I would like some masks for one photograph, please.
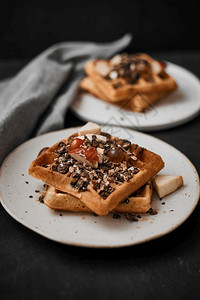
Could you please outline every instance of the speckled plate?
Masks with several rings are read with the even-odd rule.
[[[196,76],[186,69],[174,64],[167,62],[167,71],[176,81],[178,85],[178,89],[177,90],[151,106],[149,110],[144,113],[138,113],[125,110],[123,106],[119,107],[105,102],[96,98],[93,96],[86,93],[80,93],[76,100],[71,104],[71,108],[77,116],[85,121],[92,121],[97,122],[100,124],[104,124],[127,127],[140,130],[148,131],[157,130],[161,130],[178,126],[189,121],[198,115],[200,111],[200,81]]]
[[[128,139],[161,155],[165,163],[165,168],[160,172],[163,174],[179,174],[183,176],[184,182],[184,186],[172,194],[167,196],[161,201],[154,192],[152,204],[153,208],[158,210],[158,215],[141,214],[141,218],[136,222],[129,222],[122,213],[120,219],[113,218],[113,213],[104,217],[96,216],[84,213],[71,213],[51,210],[37,199],[40,197],[38,192],[44,189],[42,182],[33,178],[28,175],[28,169],[31,162],[37,155],[40,149],[46,146],[49,146],[77,131],[77,127],[65,130],[49,133],[30,140],[20,146],[10,153],[1,166],[0,175],[0,194],[1,202],[6,211],[15,219],[22,224],[32,230],[45,237],[58,242],[71,245],[90,247],[120,247],[138,244],[160,237],[172,231],[184,222],[190,215],[195,208],[199,199],[199,180],[197,172],[191,162],[180,152],[168,144],[160,140],[145,134],[136,131],[124,129],[119,127],[105,127],[102,129],[114,135]]]

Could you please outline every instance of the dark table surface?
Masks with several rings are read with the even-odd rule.
[[[198,204],[195,210],[185,223],[169,234],[158,239],[140,245],[114,249],[100,249],[82,248],[60,244],[49,240],[31,231],[17,222],[0,205],[0,299],[135,299],[200,299],[200,205]],[[196,118],[184,125],[164,131],[150,132],[150,134],[167,142],[183,152],[191,161],[199,173],[200,169],[199,157],[200,149],[200,117]],[[200,77],[200,51],[173,51],[169,52],[150,53],[159,58],[181,65]],[[0,80],[15,75],[28,61],[9,60],[0,62]],[[66,117],[66,128],[84,124],[70,110]]]

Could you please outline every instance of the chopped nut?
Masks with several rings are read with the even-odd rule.
[[[69,151],[69,142],[65,143],[61,142],[58,146],[57,150],[55,151],[58,155],[55,159],[51,167],[53,171],[59,172],[62,174],[69,172],[69,176],[74,179],[71,184],[75,188],[81,191],[87,190],[89,182],[93,183],[93,187],[104,200],[115,190],[111,185],[113,183],[119,185],[126,181],[129,181],[131,177],[139,171],[139,169],[134,167],[125,157],[132,158],[131,161],[138,158],[129,151],[131,144],[128,140],[111,139],[109,134],[101,132],[100,135],[90,134],[80,137],[83,141],[83,145],[81,147],[84,153],[88,147],[96,149],[98,159],[96,169],[95,166],[90,164],[86,164],[81,155],[79,160]],[[112,162],[107,155],[109,150],[114,147],[120,147],[123,151],[125,153],[124,158],[121,162]],[[74,137],[70,137],[71,141],[75,138]],[[104,138],[99,138],[103,136]]]
[[[113,80],[117,78],[118,76],[118,75],[117,71],[114,70],[109,73],[109,77]]]

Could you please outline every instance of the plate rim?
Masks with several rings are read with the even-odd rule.
[[[152,241],[168,234],[173,231],[179,227],[191,216],[195,209],[200,199],[200,180],[199,175],[195,167],[188,157],[178,149],[166,142],[160,139],[149,134],[137,131],[137,130],[126,128],[128,130],[140,135],[147,136],[154,140],[154,139],[170,147],[171,148],[184,158],[193,170],[196,178],[196,184],[198,187],[198,192],[195,199],[191,210],[177,223],[163,232],[154,235],[135,242],[131,242],[118,245],[114,244],[109,245],[107,244],[103,245],[99,245],[80,242],[61,240],[50,237],[46,235],[38,228],[31,227],[31,225],[27,225],[25,221],[22,220],[17,216],[6,206],[6,202],[2,195],[1,186],[0,187],[0,200],[1,204],[7,213],[16,221],[32,231],[52,241],[60,243],[66,245],[87,248],[109,248],[107,249],[114,248],[122,248],[136,245],[145,243],[149,241]],[[39,138],[50,135],[59,134],[68,130],[72,130],[72,129],[76,130],[81,127],[74,126],[76,127],[72,127],[63,129],[49,132],[43,134],[32,138],[19,145],[12,151],[6,156],[0,167],[0,181],[1,183],[1,178],[3,174],[4,167],[9,159],[13,154],[14,152],[19,150],[23,146],[31,141],[37,140]],[[111,127],[118,128],[123,128],[123,127],[111,125]]]

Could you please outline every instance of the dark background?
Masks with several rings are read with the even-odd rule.
[[[183,50],[187,49],[194,50],[199,49],[199,40],[198,36],[199,18],[198,1],[194,1],[154,0],[150,1],[140,0],[130,1],[126,0],[116,1],[104,0],[100,1],[82,0],[60,0],[54,1],[50,0],[38,1],[18,0],[16,1],[8,0],[6,1],[0,1],[0,35],[1,39],[0,54],[0,59],[21,58],[31,58],[38,54],[45,49],[55,43],[72,40],[86,40],[102,42],[111,41],[120,37],[127,32],[131,32],[133,36],[133,41],[127,51],[133,51],[176,50]]]
[[[44,238],[18,223],[0,205],[0,299],[6,300],[13,299],[49,300],[62,299],[97,299],[106,299],[177,300],[200,299],[200,203],[185,223],[171,233],[153,241],[132,247],[115,249],[94,249],[82,248],[59,244]],[[126,51],[131,52],[140,51],[156,53],[158,57],[184,67],[200,78],[199,16],[198,2],[193,0],[189,1],[175,1],[171,0],[149,1],[140,0],[134,1],[123,0],[119,1],[83,1],[79,0],[69,1],[37,1],[8,1],[0,1],[0,79],[15,75],[32,58],[53,44],[64,41],[87,40],[101,42],[111,41],[120,37],[127,32],[131,32],[133,36],[133,41]],[[148,133],[171,144],[186,155],[200,172],[199,156],[200,150],[200,117],[193,120],[181,126],[167,130]],[[66,127],[81,125],[82,121],[76,118],[70,110],[66,117]]]

